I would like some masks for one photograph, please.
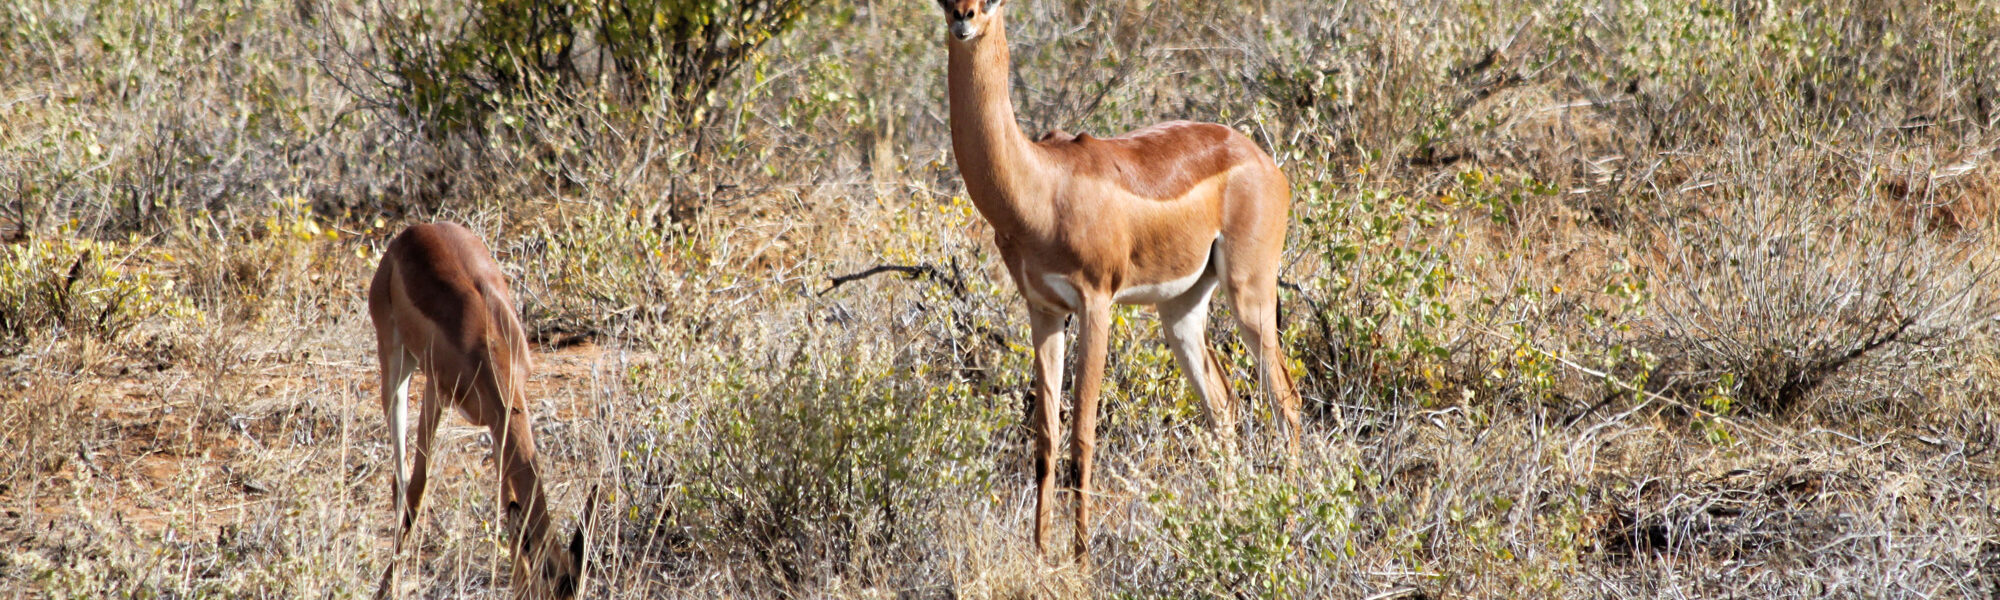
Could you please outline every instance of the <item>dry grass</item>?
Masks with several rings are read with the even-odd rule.
[[[588,597],[1990,597],[2000,588],[2000,344],[1995,341],[1995,192],[2000,189],[2000,13],[1988,3],[1879,1],[1794,8],[1765,3],[1320,1],[1010,2],[1025,125],[1107,135],[1161,118],[1216,119],[1248,132],[1276,154],[1295,185],[1284,326],[1311,415],[1304,457],[1282,470],[1262,398],[1252,398],[1240,455],[1220,455],[1146,311],[1121,311],[1104,406],[1097,569],[1042,565],[1029,553],[1025,315],[950,164],[936,9],[927,2],[845,2],[812,12],[721,87],[700,131],[676,130],[671,110],[622,104],[617,94],[491,98],[497,117],[460,136],[431,136],[377,102],[396,86],[366,78],[369,2],[255,2],[187,7],[128,0],[83,4],[22,0],[1,6],[0,116],[0,537],[0,592],[23,597],[361,597],[390,558],[388,453],[361,293],[382,243],[408,221],[455,219],[486,235],[509,273],[538,348],[532,395],[560,519],[571,519],[592,485],[604,490]],[[404,593],[424,597],[486,596],[507,584],[483,434],[450,419]],[[882,264],[931,266],[929,278],[882,276],[832,288],[827,278]],[[1251,367],[1221,317],[1215,331],[1245,392]]]

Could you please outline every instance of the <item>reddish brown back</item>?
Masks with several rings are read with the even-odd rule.
[[[1196,185],[1239,164],[1255,160],[1254,148],[1237,142],[1238,133],[1219,124],[1171,121],[1112,138],[1097,138],[1084,133],[1072,136],[1062,132],[1052,132],[1037,143],[1042,147],[1060,156],[1059,163],[1067,163],[1073,175],[1101,178],[1117,182],[1125,189],[1141,197],[1164,200],[1180,198]]]

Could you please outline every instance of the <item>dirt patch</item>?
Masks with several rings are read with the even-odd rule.
[[[347,442],[349,452],[371,453],[371,448],[388,445],[376,403],[379,383],[370,361],[284,365],[206,381],[179,369],[84,382],[78,392],[90,431],[53,472],[33,482],[0,487],[0,504],[18,516],[25,510],[40,524],[62,519],[104,517],[127,528],[130,535],[156,537],[173,525],[206,532],[234,522],[243,506],[272,500],[289,473],[332,466],[289,463],[299,452]],[[530,379],[530,398],[588,396],[593,369],[601,373],[610,350],[597,344],[584,344],[537,355],[536,372]],[[435,464],[437,478],[462,477],[468,468],[485,468],[483,432],[452,416],[446,421],[440,443],[447,453],[476,455],[478,464],[448,458]],[[564,420],[574,417],[576,402],[549,402],[556,412],[537,417]]]

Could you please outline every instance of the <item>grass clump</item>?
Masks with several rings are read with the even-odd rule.
[[[681,458],[666,507],[674,524],[691,532],[690,546],[707,560],[737,565],[790,589],[807,589],[837,581],[931,590],[941,585],[933,542],[950,494],[990,492],[995,484],[990,454],[1006,421],[970,395],[968,385],[941,383],[919,365],[885,365],[864,348],[857,352],[800,351],[768,363],[727,360],[723,380],[705,385],[706,393],[723,400],[697,410],[689,423],[660,422],[663,438],[684,440],[679,446],[660,448]]]
[[[684,126],[698,126],[716,100],[711,95],[765,43],[788,30],[818,0],[620,0],[605,3],[564,0],[497,0],[457,6],[420,2],[364,2],[364,10],[380,15],[381,23],[369,29],[368,49],[382,65],[354,64],[384,89],[383,107],[423,125],[432,138],[442,140],[459,133],[481,133],[510,98],[524,97],[563,103],[615,102],[646,112],[657,107]]]
[[[1313,571],[1354,556],[1353,533],[1357,505],[1354,476],[1345,472],[1313,473],[1324,477],[1290,477],[1278,472],[1264,472],[1241,460],[1222,459],[1213,472],[1200,477],[1201,486],[1178,493],[1164,490],[1153,494],[1148,500],[1162,515],[1160,532],[1171,551],[1178,574],[1163,593],[1179,596],[1229,596],[1263,598],[1314,597]]]
[[[175,293],[175,279],[156,268],[168,256],[144,246],[61,237],[40,239],[28,243],[0,246],[0,355],[16,354],[45,334],[59,339],[69,335],[81,335],[106,343],[120,342],[139,326],[156,318],[179,318],[191,315],[191,306]]]
[[[1963,243],[1882,234],[1892,228],[1865,215],[1802,217],[1793,208],[1771,207],[1759,214],[1670,232],[1669,258],[1654,279],[1660,281],[1656,316],[1644,330],[1645,344],[1664,361],[1656,383],[1672,390],[1719,390],[1709,395],[1740,399],[1746,409],[1789,415],[1820,396],[1815,392],[1828,384],[1874,381],[1879,385],[1846,388],[1848,402],[1871,402],[1901,394],[1894,389],[1905,371],[1920,370],[1924,359],[1962,343],[1993,314],[1991,283],[1994,265]]]

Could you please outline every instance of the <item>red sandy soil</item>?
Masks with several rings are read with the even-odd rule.
[[[78,396],[79,419],[93,423],[97,431],[81,447],[64,449],[65,456],[32,458],[61,466],[39,480],[0,489],[0,545],[13,546],[29,541],[39,527],[24,523],[23,516],[39,524],[88,513],[111,517],[133,536],[157,537],[175,515],[198,531],[212,531],[237,519],[243,508],[268,500],[273,491],[260,474],[306,469],[325,472],[332,464],[295,464],[314,458],[308,445],[339,444],[344,435],[353,452],[372,445],[385,457],[388,441],[382,433],[374,357],[360,356],[341,362],[307,360],[232,373],[215,382],[176,367],[159,372],[123,370],[117,374],[83,380]],[[589,343],[537,354],[529,392],[540,419],[568,419],[581,409],[578,398],[589,398],[594,369],[600,377],[620,377],[608,349]],[[484,430],[450,415],[440,432],[441,459],[434,463],[434,481],[468,476],[465,471],[488,468],[483,444],[471,442]],[[386,514],[390,502],[385,468],[380,498]],[[175,510],[188,504],[204,508],[199,515]],[[300,414],[318,415],[318,423],[299,424]],[[192,386],[228,390],[212,395]]]

